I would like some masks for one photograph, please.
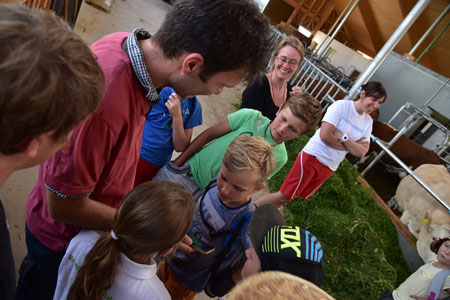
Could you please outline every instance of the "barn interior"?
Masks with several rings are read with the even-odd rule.
[[[330,1],[310,0],[270,0],[260,1],[264,11],[281,35],[285,34],[298,36],[304,43],[307,50],[307,62],[298,73],[290,79],[291,83],[299,85],[326,105],[335,100],[355,97],[355,89],[363,82],[373,80],[382,81],[388,92],[388,100],[381,106],[378,120],[387,123],[407,136],[413,141],[438,154],[444,163],[448,163],[449,146],[447,141],[450,113],[447,103],[450,96],[450,86],[448,80],[450,74],[449,33],[447,29],[450,21],[448,1],[416,1],[412,0],[382,1],[371,0],[365,1],[334,0]],[[359,168],[378,193],[387,201],[394,195],[399,180],[397,175],[386,174],[386,168],[377,164],[370,166],[366,163]]]
[[[449,0],[255,0],[272,23],[276,40],[286,35],[295,35],[304,42],[307,55],[300,69],[290,80],[291,84],[298,85],[321,101],[324,108],[336,100],[354,97],[359,86],[365,82],[375,80],[383,82],[388,94],[387,102],[381,106],[378,121],[387,123],[401,133],[394,140],[403,134],[411,140],[438,155],[444,165],[450,163],[450,104],[450,33],[447,29],[450,23]],[[115,31],[130,31],[138,25],[154,32],[170,7],[169,0],[152,0],[152,9],[146,12],[145,19],[141,10],[146,0],[89,1],[73,0],[3,0],[2,2],[22,2],[29,6],[50,10],[64,18],[90,45],[102,36]],[[397,174],[388,173],[384,164],[377,158],[359,165],[360,172],[385,202],[391,199],[400,180]],[[2,189],[0,197],[26,199],[27,193],[33,186],[37,167],[21,174]],[[5,205],[9,220],[16,220],[15,229],[19,251],[19,257],[25,254],[23,235],[24,204],[11,203]],[[417,255],[413,246],[399,235],[412,267],[414,269],[423,263]],[[399,165],[394,163],[397,173]],[[20,190],[18,195],[13,190]]]

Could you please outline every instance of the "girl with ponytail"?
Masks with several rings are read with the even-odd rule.
[[[191,223],[194,209],[194,200],[189,192],[176,183],[160,181],[142,183],[130,192],[118,208],[111,231],[103,233],[91,230],[82,231],[71,241],[59,268],[57,287],[53,299],[84,300],[117,299],[170,299],[168,292],[156,275],[157,265],[155,260],[170,254],[177,244],[185,235]]]

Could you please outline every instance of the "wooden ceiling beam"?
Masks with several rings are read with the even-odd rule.
[[[300,6],[300,3],[298,3],[300,2],[295,0],[284,0],[282,1],[286,3],[295,9],[296,8]],[[300,1],[301,3],[302,2],[304,1]]]
[[[306,11],[303,16],[302,19],[299,20],[299,24],[302,25],[306,17],[308,17],[312,10],[317,0],[313,0],[313,2],[311,3]],[[314,16],[314,12],[313,10],[313,14]]]
[[[314,35],[317,31],[321,29],[321,28],[330,17],[331,15],[335,10],[335,6],[334,2],[330,1],[327,1],[326,6],[321,14],[321,18],[320,20],[315,26],[312,30],[312,35]]]
[[[362,19],[369,35],[369,37],[375,51],[379,51],[383,46],[386,41],[383,36],[376,17],[374,12],[369,2],[371,1],[360,1],[356,10],[359,12]],[[376,0],[371,2],[376,5]]]
[[[421,22],[416,20],[412,25],[410,29],[406,32],[405,36],[407,36],[409,41],[408,45],[411,47],[403,52],[408,52],[420,39],[423,33],[425,33],[432,21],[429,23],[425,22]],[[410,1],[412,0],[407,1],[403,0],[397,0],[403,18],[407,18],[406,17],[416,4],[416,1]],[[419,18],[423,20],[423,16],[419,16]]]
[[[294,10],[290,16],[287,21],[288,24],[292,24],[293,21],[297,18],[298,14],[298,13],[300,6],[298,6],[298,7],[294,9]]]

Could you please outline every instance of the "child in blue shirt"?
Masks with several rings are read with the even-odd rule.
[[[202,124],[202,112],[200,104],[196,96],[182,99],[171,87],[164,87],[159,94],[159,102],[155,105],[147,116],[143,134],[141,151],[136,173],[135,186],[143,182],[152,180],[152,179],[161,167],[170,161],[173,151],[182,152],[189,144],[191,140],[193,128]]]

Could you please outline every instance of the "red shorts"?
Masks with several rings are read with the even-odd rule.
[[[282,185],[280,190],[283,195],[291,199],[294,199],[299,196],[305,199],[310,198],[331,175],[334,171],[320,162],[313,156],[303,151],[301,151],[297,157],[288,175]]]
[[[134,187],[144,182],[151,181],[153,178],[161,168],[163,166],[156,166],[146,161],[141,158],[139,158],[137,167],[135,180]]]

